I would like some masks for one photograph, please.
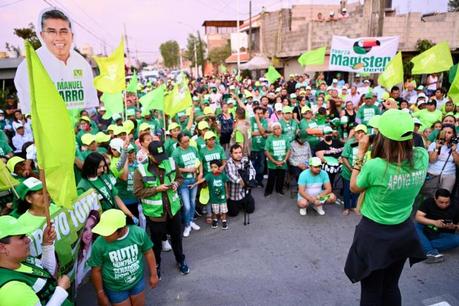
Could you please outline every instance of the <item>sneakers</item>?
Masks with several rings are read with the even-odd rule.
[[[299,210],[299,214],[302,216],[306,216],[307,214],[307,209],[305,208],[300,208]]]
[[[200,226],[193,222],[190,222],[190,225],[192,229],[197,231],[200,230]]]
[[[325,211],[324,211],[322,206],[312,206],[312,207],[318,214],[322,216],[325,215]]]
[[[160,267],[158,264],[156,267],[157,272],[158,280],[161,280],[161,274]]]
[[[427,260],[426,258],[425,263],[438,263],[444,261],[444,256],[437,251],[439,250],[434,249],[430,251],[426,254]]]
[[[214,229],[216,229],[218,226],[218,220],[212,220],[211,228],[212,227]]]
[[[222,229],[224,230],[228,230],[229,228],[226,220],[224,221],[222,221]]]
[[[183,233],[183,237],[189,237],[191,230],[191,226],[186,226]]]
[[[167,252],[171,251],[172,249],[172,248],[168,240],[164,241],[162,241],[162,251]]]
[[[190,270],[186,263],[185,262],[185,261],[180,262],[182,263],[177,263],[177,267],[180,272],[184,275],[188,274],[190,271]]]
[[[340,206],[343,205],[344,205],[344,204],[343,200],[342,200],[338,198],[337,198],[335,202],[335,204],[340,205]]]

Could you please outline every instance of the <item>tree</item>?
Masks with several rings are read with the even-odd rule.
[[[6,50],[15,54],[15,57],[19,57],[21,53],[20,50],[21,49],[17,46],[12,45],[7,42],[6,41],[5,46]]]
[[[226,45],[221,47],[215,48],[209,51],[208,56],[208,58],[211,63],[215,65],[223,64],[224,63],[226,58],[228,58],[231,54],[231,48],[229,43],[228,41]]]
[[[19,37],[29,41],[29,42],[33,47],[35,49],[39,49],[37,48],[41,47],[41,43],[37,36],[33,23],[31,23],[25,28],[15,28],[14,30],[14,34]]]
[[[179,63],[179,54],[180,50],[177,41],[171,40],[165,42],[160,45],[160,52],[164,62],[165,67],[169,68],[178,67]]]
[[[195,66],[195,58],[194,54],[195,48],[196,46],[197,64],[199,65],[203,68],[201,69],[204,70],[205,50],[206,46],[205,42],[202,41],[198,31],[198,35],[196,37],[194,34],[190,33],[187,40],[187,47],[183,56],[187,59],[192,63],[192,66]]]
[[[459,0],[449,0],[448,5],[449,11],[459,11]]]

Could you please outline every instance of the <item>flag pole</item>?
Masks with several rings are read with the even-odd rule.
[[[50,216],[49,207],[50,201],[48,192],[46,182],[45,172],[44,169],[40,169],[40,180],[42,181],[43,187],[43,198],[45,209],[45,214],[48,230],[51,226],[51,220]]]
[[[123,119],[124,117],[123,121],[126,121],[127,119],[127,106],[126,93],[126,89],[123,94],[124,110],[124,114]]]

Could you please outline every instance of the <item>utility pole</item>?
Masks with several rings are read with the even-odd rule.
[[[251,58],[252,46],[252,2],[253,1],[249,0],[249,40],[248,47],[249,59]]]
[[[239,16],[240,4],[240,0],[237,0],[237,10],[236,8],[237,14],[237,75],[240,76],[240,41],[240,29],[239,22],[240,24]]]
[[[124,28],[124,37],[126,44],[126,51],[128,62],[129,67],[131,66],[130,57],[130,51],[129,47],[128,38],[126,27],[126,24],[125,23],[123,24]]]
[[[385,12],[385,0],[378,0],[379,2],[379,6],[378,21],[378,25],[377,36],[381,37],[382,35],[383,37],[383,31]]]
[[[197,36],[194,42],[194,52],[195,66],[196,80],[199,76],[198,70],[197,55]]]

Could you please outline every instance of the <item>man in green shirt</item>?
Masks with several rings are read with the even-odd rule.
[[[317,136],[322,134],[321,129],[316,121],[313,117],[313,111],[307,106],[305,106],[300,109],[303,116],[300,122],[299,127],[299,131],[302,141],[307,141],[314,152],[320,140],[321,139]]]
[[[250,123],[252,134],[252,143],[251,154],[250,158],[256,171],[256,180],[259,186],[264,187],[262,182],[263,178],[265,161],[264,148],[265,146],[268,128],[268,123],[265,117],[266,109],[260,106],[256,106],[254,109],[254,117],[250,118]]]
[[[292,118],[293,108],[289,106],[284,106],[283,109],[283,117],[278,121],[281,125],[282,131],[282,135],[286,136],[288,141],[291,142],[295,139],[296,134],[298,130],[298,123],[294,120]]]
[[[380,115],[380,111],[378,107],[374,105],[374,99],[373,94],[370,92],[365,95],[364,105],[361,106],[357,112],[357,116],[356,116],[360,121],[360,123],[367,125],[371,118],[376,115]]]
[[[100,235],[93,244],[91,256],[88,261],[88,265],[92,267],[92,280],[96,289],[98,301],[100,305],[127,303],[131,305],[139,305],[144,303],[144,290],[145,286],[144,281],[144,258],[146,262],[150,273],[149,284],[151,288],[156,288],[159,280],[156,271],[156,263],[152,248],[153,244],[144,230],[134,225],[126,226],[126,217],[122,211],[115,209],[111,209],[104,212],[101,216],[100,222],[92,229],[93,233]]]

